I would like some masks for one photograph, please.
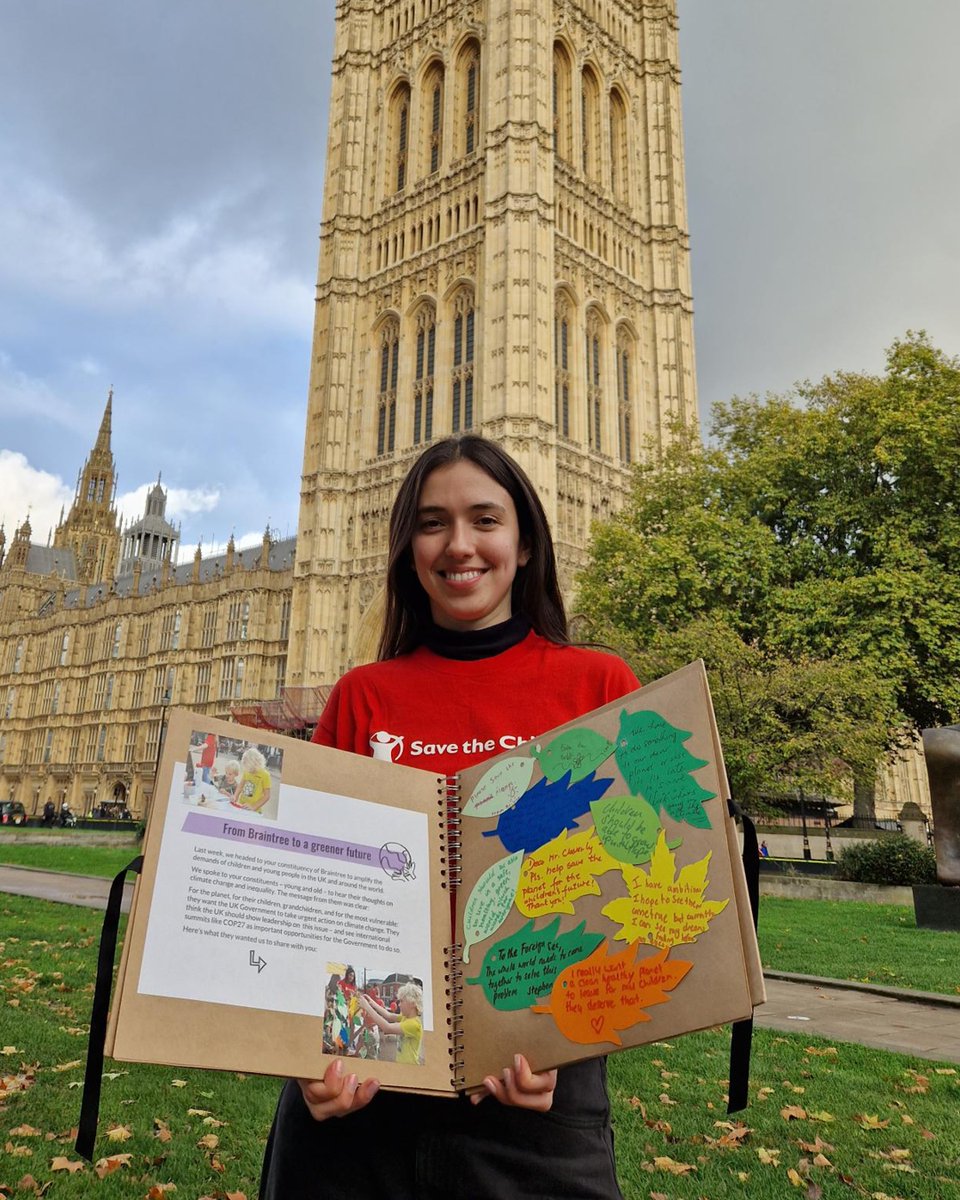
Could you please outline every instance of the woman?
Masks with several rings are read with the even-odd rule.
[[[628,693],[639,685],[630,669],[614,656],[570,645],[549,528],[540,500],[520,467],[493,442],[471,435],[439,441],[420,456],[401,485],[391,516],[386,611],[378,662],[351,671],[336,685],[314,733],[316,742],[370,756],[388,739],[398,761],[447,775],[481,760],[475,746],[511,747]],[[484,1080],[485,1094],[455,1101],[379,1090],[377,1079],[359,1080],[336,1058],[321,1080],[289,1081],[281,1097],[265,1157],[261,1200],[430,1200],[507,1200],[515,1196],[612,1200],[618,1199],[603,1058],[552,1071],[534,1072],[513,1047],[504,1047],[504,1071]]]

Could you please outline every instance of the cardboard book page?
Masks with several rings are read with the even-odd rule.
[[[183,712],[171,716],[145,846],[145,860],[126,937],[107,1048],[116,1059],[304,1077],[321,1077],[333,1056],[344,1056],[348,1070],[403,1090],[451,1093],[451,1046],[448,1016],[450,908],[447,886],[444,781],[434,775]]]
[[[699,662],[461,775],[462,881],[458,898],[458,939],[462,941],[464,1082],[469,1088],[510,1062],[514,1052],[523,1051],[537,1070],[748,1017],[763,998],[759,956],[749,912],[733,822],[728,812],[726,781],[703,664]]]

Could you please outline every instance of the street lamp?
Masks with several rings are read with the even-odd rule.
[[[159,766],[162,752],[167,716],[167,709],[171,698],[170,687],[164,689],[161,699],[161,714],[154,768],[153,784],[150,796],[150,802],[147,807],[145,819],[149,817],[149,812],[153,802],[158,782]]]

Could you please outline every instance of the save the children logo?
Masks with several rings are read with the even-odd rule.
[[[370,736],[369,743],[373,757],[378,761],[395,762],[403,755],[403,736],[392,734],[386,731],[379,731]]]

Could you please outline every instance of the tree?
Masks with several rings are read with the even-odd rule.
[[[883,376],[839,374],[784,397],[736,399],[715,409],[709,450],[681,433],[661,462],[638,469],[631,500],[620,515],[595,530],[588,566],[581,580],[580,605],[601,635],[632,648],[639,665],[703,655],[719,681],[718,717],[741,794],[753,795],[762,782],[809,770],[826,782],[839,758],[855,772],[857,812],[870,814],[879,753],[913,728],[957,720],[960,702],[960,365],[916,334],[892,345]],[[761,721],[755,707],[759,696],[767,698]]]

